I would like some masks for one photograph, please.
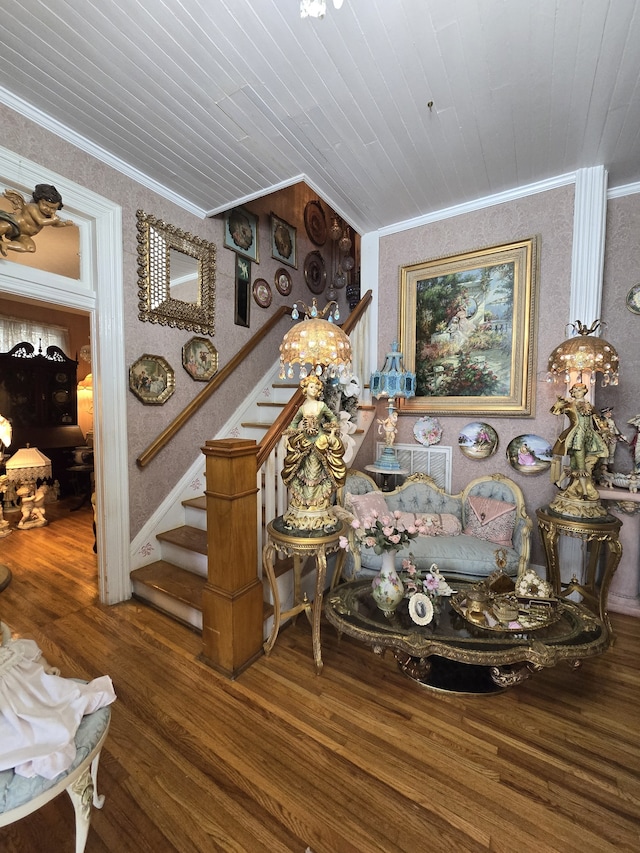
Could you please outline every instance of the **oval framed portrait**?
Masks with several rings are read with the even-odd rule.
[[[512,439],[507,446],[506,455],[510,465],[514,470],[523,475],[537,475],[550,469],[553,455],[551,444],[545,439],[535,434],[523,434]]]
[[[431,600],[426,594],[418,592],[411,596],[409,600],[408,609],[409,614],[413,622],[419,625],[427,625],[432,621],[434,614],[433,604]]]
[[[286,296],[290,294],[292,289],[292,279],[290,274],[283,266],[276,271],[274,278],[274,284],[277,290],[281,295]]]
[[[467,458],[471,459],[480,460],[488,458],[496,452],[498,445],[498,435],[494,428],[484,422],[471,422],[464,427],[461,431],[458,438],[458,445],[460,450]]]
[[[254,299],[259,306],[266,309],[271,303],[272,299],[272,292],[270,287],[266,280],[259,278],[254,281],[252,288],[252,291]]]
[[[327,274],[324,260],[319,251],[313,251],[306,256],[304,263],[304,273],[305,281],[310,291],[315,294],[319,294],[324,291],[326,284]]]

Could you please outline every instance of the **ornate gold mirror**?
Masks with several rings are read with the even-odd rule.
[[[215,305],[215,245],[138,210],[137,215],[139,309],[139,319],[160,324],[210,335],[214,335]]]

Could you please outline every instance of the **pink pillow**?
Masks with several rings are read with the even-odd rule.
[[[362,525],[364,519],[372,517],[374,512],[379,516],[390,515],[390,511],[381,493],[372,491],[362,495],[350,495],[350,503],[353,509],[353,514],[357,517]]]
[[[458,536],[462,531],[462,526],[460,521],[455,515],[444,513],[440,514],[428,513],[420,513],[416,515],[416,520],[420,520],[424,522],[426,526],[426,533],[423,535],[432,536],[439,536],[443,535],[450,536]]]
[[[481,496],[469,496],[467,500],[466,516],[467,522],[464,533],[508,548],[512,547],[512,539],[515,522],[515,515],[516,507],[512,504]]]

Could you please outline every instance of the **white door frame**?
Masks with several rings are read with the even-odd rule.
[[[76,223],[80,230],[80,279],[74,280],[17,264],[0,257],[0,292],[65,308],[80,309],[90,315],[92,359],[94,379],[94,429],[96,477],[97,547],[100,601],[105,604],[113,604],[131,597],[131,588],[129,576],[130,550],[126,401],[126,371],[124,359],[122,219],[120,206],[0,146],[0,178],[6,186],[19,190],[29,197],[36,183],[53,182],[64,199],[64,215]]]

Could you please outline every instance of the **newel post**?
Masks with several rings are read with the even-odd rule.
[[[203,593],[203,648],[201,657],[204,661],[230,678],[234,678],[262,653],[263,631],[263,588],[257,573],[257,507],[256,462],[257,446],[254,440],[238,439],[208,440],[202,450],[206,458],[206,487],[208,559],[208,577]]]

